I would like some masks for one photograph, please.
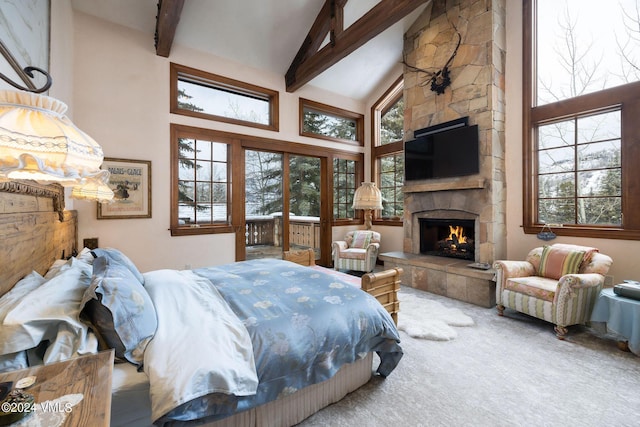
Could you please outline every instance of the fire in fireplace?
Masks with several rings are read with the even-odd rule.
[[[420,232],[420,254],[448,257],[475,261],[474,225],[475,221],[471,220],[437,219],[425,218],[419,218]]]

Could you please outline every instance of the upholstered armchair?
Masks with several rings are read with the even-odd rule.
[[[604,278],[613,262],[609,256],[599,253],[596,248],[563,244],[535,248],[529,252],[525,261],[515,261],[499,260],[494,263],[494,267],[497,272],[496,279],[496,298],[498,314],[502,316],[506,307],[552,323],[558,339],[564,339],[567,332],[567,326],[586,323],[589,319],[596,300],[604,284]]]
[[[346,233],[344,241],[334,241],[332,245],[332,251],[334,263],[334,269],[338,270],[343,269],[366,272],[371,272],[375,268],[380,242],[380,233],[369,230],[359,230]]]

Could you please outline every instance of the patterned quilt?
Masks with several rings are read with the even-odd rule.
[[[211,282],[246,329],[251,339],[258,384],[256,394],[242,396],[211,394],[195,402],[191,401],[170,412],[164,419],[222,418],[292,393],[306,386],[329,379],[345,364],[352,363],[371,351],[375,351],[381,357],[377,372],[383,376],[389,376],[402,357],[399,335],[391,317],[375,298],[333,275],[286,261],[270,259],[261,259],[192,270],[197,275]]]

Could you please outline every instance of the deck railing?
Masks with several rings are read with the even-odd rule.
[[[245,245],[249,246],[264,245],[280,246],[282,229],[282,216],[261,216],[259,217],[250,217],[246,219],[245,232]],[[289,222],[289,243],[291,247],[307,247],[316,249],[320,247],[320,225],[319,218],[315,217],[299,217],[291,216]]]

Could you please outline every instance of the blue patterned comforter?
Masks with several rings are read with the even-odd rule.
[[[390,375],[402,356],[399,335],[391,317],[375,298],[331,275],[286,261],[269,259],[262,259],[193,270],[195,274],[210,281],[246,328],[251,338],[258,382],[256,395],[242,396],[214,393],[184,404],[169,412],[163,419],[192,419],[205,417],[209,420],[219,419],[292,393],[306,386],[331,378],[342,365],[354,362],[370,351],[375,351],[381,357],[377,372],[384,376]]]

